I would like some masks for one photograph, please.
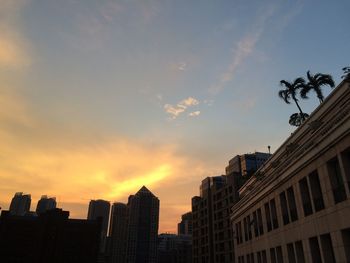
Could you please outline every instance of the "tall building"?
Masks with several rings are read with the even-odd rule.
[[[110,259],[109,262],[114,263],[119,262],[124,263],[126,259],[126,243],[127,237],[128,215],[128,208],[126,204],[120,203],[114,203],[112,206],[110,225],[109,231],[110,243],[110,248],[109,255]]]
[[[235,257],[237,263],[246,262],[350,262],[350,111],[350,89],[346,83],[342,82],[309,117],[277,150],[265,164],[239,189],[240,199],[232,208],[231,220],[235,230]]]
[[[157,243],[159,219],[159,199],[155,196],[144,186],[136,193],[136,194],[130,197],[128,205],[129,209],[127,252],[127,263],[156,263],[157,259]]]
[[[180,223],[178,223],[178,235],[192,235],[192,212],[189,212],[182,215],[182,219]]]
[[[21,192],[17,192],[12,199],[9,210],[12,215],[24,216],[25,214],[29,213],[31,202],[31,195],[29,194],[24,194]]]
[[[39,200],[36,208],[36,212],[38,215],[45,212],[49,210],[55,209],[56,207],[56,198],[54,197],[50,197],[50,199],[47,195],[43,195],[40,200]]]
[[[203,180],[200,189],[200,196],[196,196],[192,198],[192,211],[193,225],[192,244],[193,248],[192,251],[193,263],[205,263],[232,262],[234,258],[233,243],[232,227],[230,223],[230,209],[233,204],[238,201],[238,190],[242,183],[242,177],[240,173],[236,172],[229,173],[231,174],[213,177],[209,177]]]
[[[32,216],[21,216],[13,215],[7,211],[2,211],[0,219],[0,262],[51,263],[74,263],[79,262],[96,263],[99,245],[99,241],[101,228],[101,220],[91,220],[69,219],[69,212],[58,209],[53,209],[34,217]]]
[[[91,220],[95,220],[100,217],[101,219],[102,217],[101,239],[101,248],[100,252],[105,252],[106,243],[106,239],[108,226],[110,210],[110,204],[108,201],[102,200],[91,200],[89,204],[88,214],[87,219]]]
[[[112,207],[110,234],[111,245],[110,246],[110,263],[157,263],[157,244],[159,217],[159,199],[155,196],[144,186],[134,195],[130,195],[127,204],[119,203],[114,203]]]
[[[241,173],[244,176],[250,176],[256,171],[270,158],[271,154],[267,153],[257,152],[254,153],[253,153],[238,155],[234,157],[229,161],[229,165],[226,168],[226,174],[229,174],[233,172]]]

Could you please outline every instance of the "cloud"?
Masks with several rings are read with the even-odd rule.
[[[190,113],[189,114],[190,117],[195,117],[200,115],[200,111],[195,111]]]
[[[244,36],[234,45],[233,50],[234,50],[233,55],[231,62],[227,67],[225,71],[219,76],[218,82],[211,86],[209,90],[212,94],[216,94],[222,90],[226,85],[228,83],[233,79],[239,67],[254,51],[256,45],[260,39],[265,29],[265,25],[267,21],[273,14],[275,10],[274,6],[266,9],[264,13],[260,16],[255,25],[253,30]]]
[[[175,119],[182,113],[186,111],[188,107],[190,107],[195,106],[199,104],[199,101],[196,99],[192,97],[188,97],[178,102],[176,106],[174,106],[170,104],[165,104],[164,107],[165,111],[169,114],[172,115],[171,118],[171,119]]]
[[[183,71],[185,71],[187,67],[187,63],[185,62],[183,62],[178,65],[178,70]]]
[[[27,1],[23,1],[1,0],[0,5],[0,67],[13,69],[17,69],[21,68],[30,64],[30,57],[28,53],[28,48],[29,44],[27,40],[21,35],[19,22],[20,20],[20,13],[26,2]]]

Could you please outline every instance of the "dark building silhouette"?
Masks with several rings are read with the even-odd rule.
[[[11,215],[10,211],[2,211],[0,219],[0,262],[13,263],[72,263],[80,262],[95,263],[97,259],[101,226],[101,220],[87,220],[69,219],[69,212],[58,209],[52,209],[36,217]]]
[[[200,188],[200,196],[196,196],[192,198],[192,210],[193,226],[192,243],[193,263],[205,263],[228,262],[233,262],[234,258],[233,239],[233,231],[230,222],[230,209],[238,200],[238,190],[244,181],[244,177],[239,172],[231,172],[231,174],[212,177],[208,177],[202,181]]]
[[[192,263],[192,258],[191,256],[192,252],[192,245],[191,236],[187,235],[163,234],[158,235],[158,263]]]
[[[9,210],[12,215],[24,216],[25,214],[29,213],[31,202],[31,195],[29,194],[24,194],[21,192],[17,192],[12,199]]]
[[[101,245],[100,252],[103,253],[105,252],[106,244],[106,240],[108,225],[110,210],[110,202],[103,200],[91,200],[89,204],[87,219],[92,220],[96,220],[94,219],[100,218],[102,219],[101,238]]]
[[[182,215],[182,219],[180,223],[178,223],[178,235],[192,235],[192,212],[189,212]]]
[[[43,213],[49,210],[55,209],[57,204],[56,202],[56,198],[54,197],[50,197],[50,199],[47,195],[43,195],[40,200],[39,200],[36,208],[36,212],[38,215]]]
[[[109,262],[114,263],[157,263],[157,244],[159,217],[159,199],[155,196],[144,186],[134,195],[129,196],[128,203],[127,205],[120,203],[114,203],[112,209],[110,232],[110,258]]]
[[[110,243],[109,250],[109,255],[110,259],[109,262],[125,262],[126,258],[126,245],[127,235],[128,213],[128,208],[126,204],[120,203],[114,203],[112,206],[110,225],[109,232]]]

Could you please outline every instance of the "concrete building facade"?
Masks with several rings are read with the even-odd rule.
[[[240,199],[231,209],[231,220],[234,230],[235,262],[241,263],[268,262],[350,262],[350,111],[350,88],[343,81],[296,131],[290,136],[264,165],[239,189]]]

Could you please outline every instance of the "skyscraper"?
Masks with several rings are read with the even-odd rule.
[[[105,252],[106,240],[108,225],[110,209],[110,204],[108,201],[102,200],[91,200],[89,206],[87,219],[92,220],[94,220],[100,217],[102,218],[101,239],[101,247],[100,252]]]
[[[271,154],[267,153],[257,152],[253,153],[249,153],[240,155],[237,155],[230,160],[229,164],[226,168],[226,175],[227,175],[233,172],[239,173],[243,175],[244,176],[248,175],[249,176],[253,174],[256,171],[270,158]]]
[[[134,195],[129,198],[129,213],[128,232],[127,255],[127,263],[155,263],[157,260],[157,242],[159,218],[159,199],[155,196],[144,186]]]
[[[125,262],[126,256],[126,244],[127,234],[128,212],[128,208],[126,204],[120,203],[114,203],[112,206],[110,226],[109,230],[109,234],[111,242],[110,249],[110,263],[122,262],[121,263]]]
[[[17,192],[12,199],[10,206],[10,212],[12,215],[16,215],[23,216],[29,212],[31,203],[31,195],[29,194],[24,194],[21,192]]]
[[[43,213],[47,211],[47,210],[51,210],[56,208],[56,198],[54,197],[50,197],[50,199],[47,195],[43,195],[40,200],[39,200],[36,208],[36,212],[38,215]]]

